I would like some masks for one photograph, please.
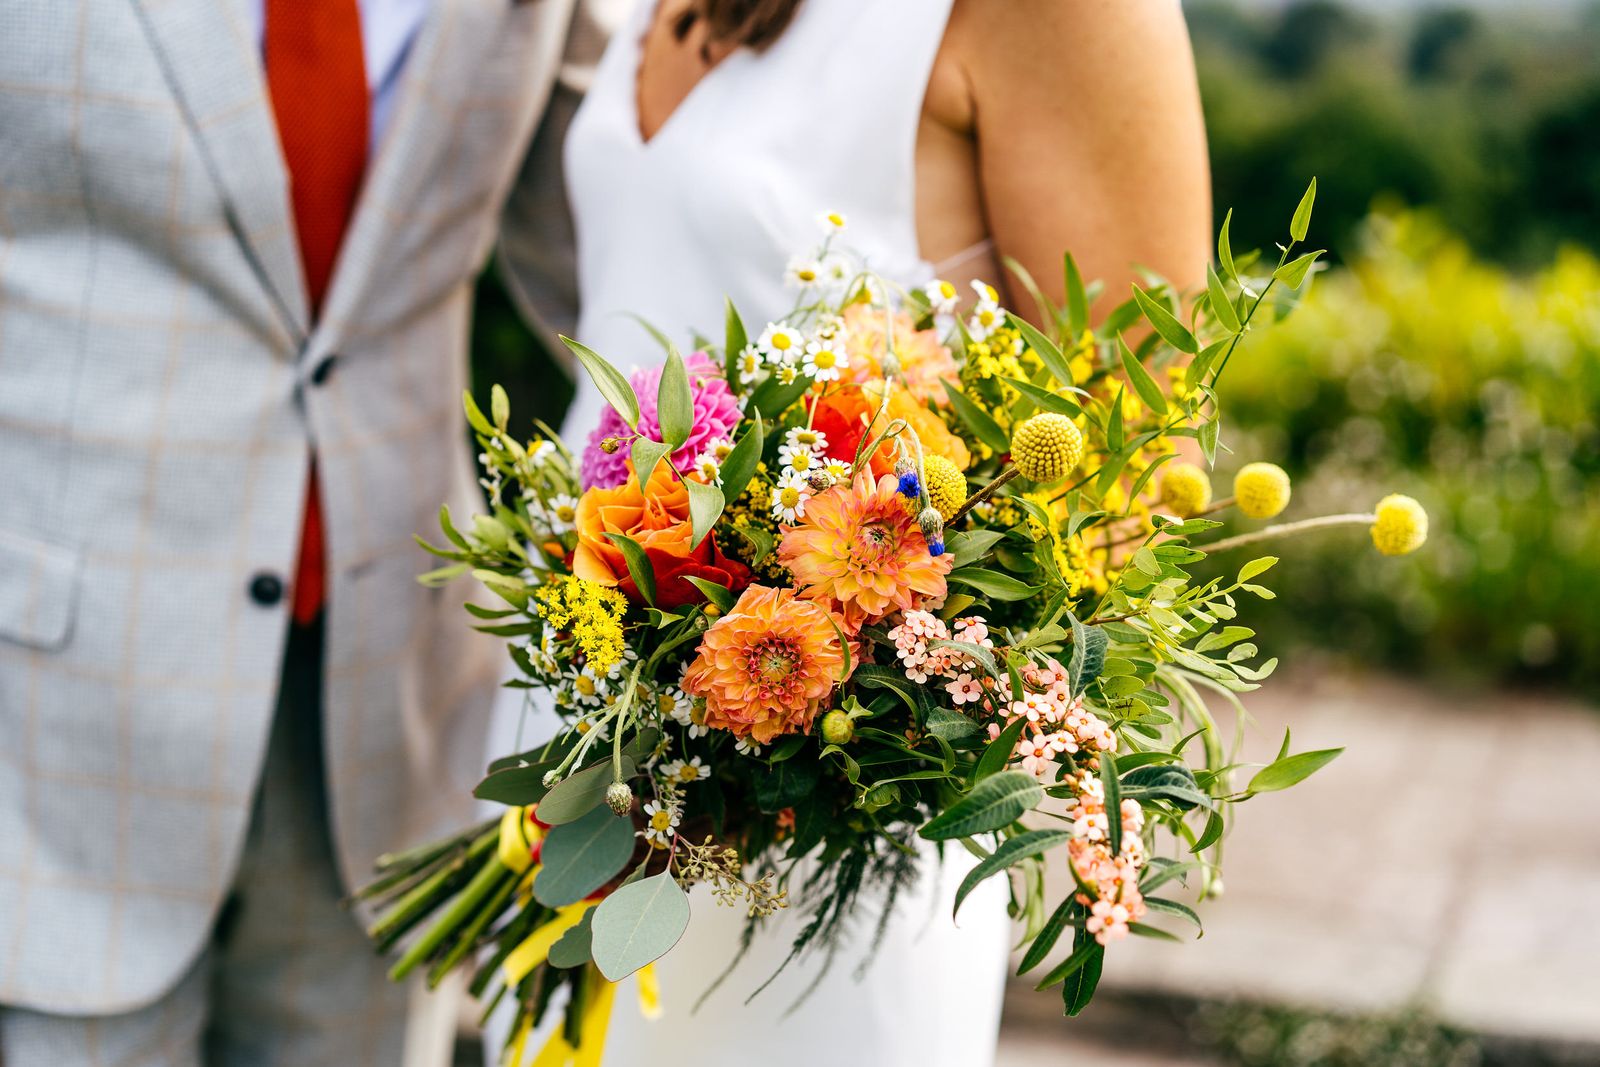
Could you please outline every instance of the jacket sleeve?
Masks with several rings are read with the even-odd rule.
[[[570,356],[555,335],[574,333],[578,311],[574,229],[563,174],[563,147],[569,125],[593,77],[607,40],[625,18],[631,0],[579,0],[572,18],[559,73],[548,104],[511,189],[503,215],[497,262],[505,285],[523,318],[571,373]]]

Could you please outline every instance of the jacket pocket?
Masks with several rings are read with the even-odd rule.
[[[81,551],[0,529],[0,639],[45,651],[60,650],[69,642],[76,609],[82,558]]]

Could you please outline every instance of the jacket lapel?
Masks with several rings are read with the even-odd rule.
[[[266,88],[258,42],[252,40],[240,0],[132,0],[208,170],[220,189],[230,226],[296,345],[308,330],[307,300],[291,212],[288,177]]]

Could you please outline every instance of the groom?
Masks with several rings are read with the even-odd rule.
[[[440,503],[470,513],[477,493],[460,414],[472,282],[497,236],[499,209],[516,181],[525,202],[548,200],[560,177],[519,166],[558,80],[599,41],[575,0],[31,0],[0,7],[0,1062],[9,1067],[231,1064],[402,1064],[405,1003],[339,898],[368,875],[374,856],[464,821],[497,665],[460,612],[461,589],[423,589],[413,578],[426,564],[411,536],[434,529]]]

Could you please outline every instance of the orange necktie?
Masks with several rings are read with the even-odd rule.
[[[319,312],[347,225],[353,213],[367,160],[369,107],[358,0],[265,0],[265,64],[268,87],[290,179],[294,219],[313,318]],[[315,620],[326,600],[324,538],[316,464],[312,461],[293,597],[293,620],[303,625]]]

